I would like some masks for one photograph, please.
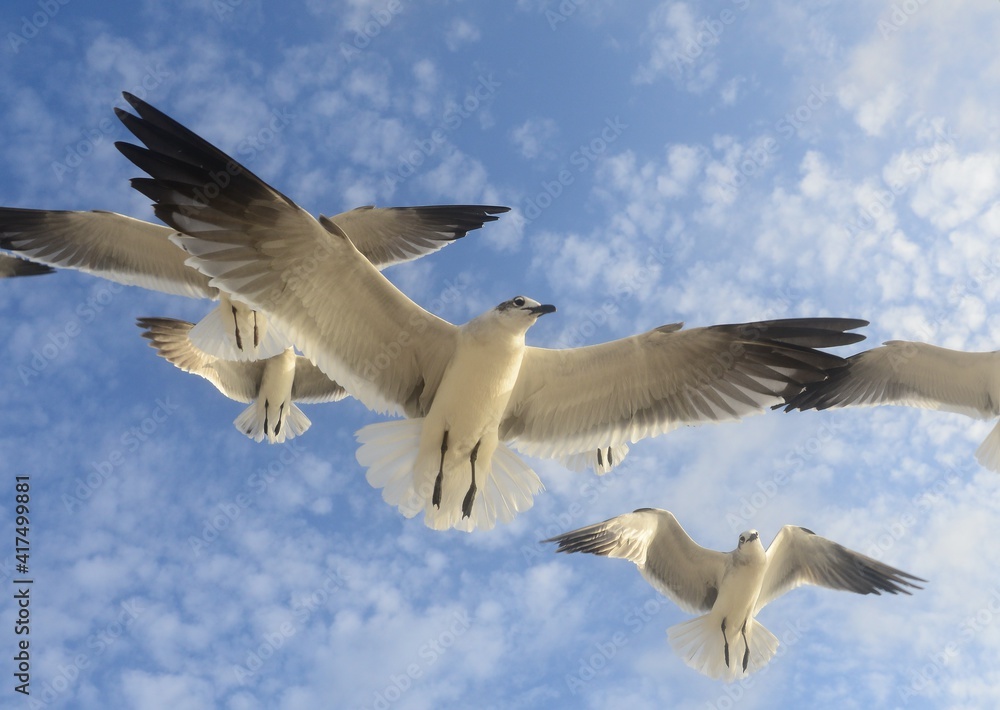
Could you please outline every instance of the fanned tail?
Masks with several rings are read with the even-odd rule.
[[[730,682],[755,672],[768,663],[775,654],[779,645],[778,639],[760,623],[753,619],[749,621],[746,635],[750,651],[746,672],[742,671],[745,648],[741,636],[737,635],[736,641],[729,644],[729,665],[726,664],[725,643],[719,618],[709,613],[670,627],[667,631],[668,639],[672,647],[685,663],[699,672],[714,679]]]
[[[287,413],[273,421],[268,417],[263,403],[258,400],[250,404],[233,422],[235,427],[250,438],[257,442],[261,442],[266,437],[270,444],[279,444],[292,439],[308,430],[311,425],[311,421],[299,407],[293,403],[288,403],[289,407]]]
[[[975,455],[980,464],[984,467],[995,472],[1000,472],[1000,420],[977,450]]]
[[[462,517],[461,499],[445,493],[440,507],[434,506],[432,502],[434,474],[416,476],[416,466],[423,423],[423,419],[408,419],[372,424],[364,427],[355,434],[362,446],[357,451],[357,461],[367,469],[366,478],[373,487],[381,489],[383,500],[397,508],[408,519],[423,511],[425,524],[433,529],[490,530],[499,522],[508,523],[519,513],[530,508],[535,494],[543,489],[538,475],[502,443],[497,447],[490,462],[480,461],[477,469],[478,491],[469,517]]]
[[[280,354],[291,344],[281,331],[268,321],[263,313],[253,311],[245,306],[238,305],[234,314],[231,303],[225,299],[191,329],[188,336],[192,345],[207,354],[220,359],[234,361],[263,360]],[[235,335],[237,329],[240,334],[238,341]]]

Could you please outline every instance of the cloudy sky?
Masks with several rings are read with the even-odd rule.
[[[764,415],[733,424],[685,429],[634,446],[627,461],[604,479],[533,460],[547,490],[513,523],[485,533],[433,532],[386,505],[355,462],[355,430],[380,418],[353,401],[305,408],[313,428],[286,446],[256,445],[230,423],[244,407],[156,357],[133,323],[141,315],[199,320],[213,306],[65,273],[0,283],[0,537],[1,705],[12,707],[263,708],[556,708],[995,707],[1000,701],[1000,544],[1000,477],[977,466],[972,454],[992,425],[958,416],[897,408]],[[531,330],[528,343],[557,348],[604,341],[679,320],[691,326],[800,315],[869,318],[868,346],[896,337],[977,351],[1000,346],[1000,54],[1000,4],[965,2],[605,2],[432,3],[217,0],[123,3],[16,0],[2,10],[0,205],[52,209],[105,209],[153,220],[148,200],[127,186],[138,172],[112,146],[130,137],[111,112],[124,89],[143,97],[235,156],[314,214],[362,206],[471,202],[511,205],[513,212],[440,253],[387,273],[412,299],[457,323],[521,292],[560,309]],[[627,561],[554,554],[545,537],[648,505],[670,509],[700,544],[729,551],[742,530],[754,526],[768,543],[784,523],[796,523],[929,580],[913,597],[864,597],[810,588],[794,591],[759,616],[784,644],[764,673],[728,687],[689,670],[668,646],[664,629],[689,617],[654,592]],[[14,484],[30,475],[31,702],[14,693]]]

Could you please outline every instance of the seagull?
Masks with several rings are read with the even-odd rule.
[[[291,344],[284,335],[276,331],[263,314],[209,283],[209,278],[184,263],[188,255],[170,240],[177,232],[169,227],[106,211],[71,211],[0,208],[0,245],[42,263],[82,271],[120,283],[188,297],[218,299],[219,305],[190,332],[193,345],[207,353],[226,360],[254,360],[279,355]],[[430,206],[377,208],[372,206],[359,207],[328,219],[346,233],[363,255],[380,269],[428,254],[499,218],[494,215],[509,211],[508,207],[477,205]]]
[[[225,396],[238,402],[253,402],[234,421],[235,427],[258,443],[266,437],[270,444],[281,443],[305,432],[311,425],[311,421],[293,402],[317,403],[338,401],[347,396],[345,390],[327,377],[307,359],[296,355],[293,348],[288,348],[280,354],[264,360],[248,361],[226,361],[207,354],[192,345],[189,337],[194,323],[169,318],[139,318],[136,325],[144,329],[143,335],[159,355],[180,369],[207,379]]]
[[[756,529],[741,533],[735,551],[721,552],[701,547],[690,538],[672,513],[663,509],[645,508],[542,541],[558,543],[557,552],[580,552],[627,559],[635,563],[643,577],[656,589],[687,612],[704,614],[667,629],[669,644],[690,667],[712,678],[729,682],[753,673],[767,664],[777,651],[779,640],[754,618],[765,606],[792,589],[808,584],[863,594],[910,594],[906,587],[922,589],[911,581],[926,581],[849,549],[798,526],[784,525],[765,552]]]
[[[1000,351],[984,352],[967,352],[948,349],[921,342],[890,340],[880,346],[849,357],[847,366],[831,374],[829,379],[811,384],[786,402],[785,410],[825,409],[852,406],[899,405],[954,412],[979,419],[992,419],[1000,416]],[[1000,473],[1000,420],[996,425],[976,451],[976,458],[983,467]]]
[[[0,278],[8,278],[13,277],[39,275],[51,273],[54,271],[51,267],[14,256],[6,254],[0,253]]]
[[[864,336],[846,331],[868,324],[856,319],[789,319],[681,330],[680,322],[612,342],[577,349],[553,350],[525,346],[526,331],[555,307],[518,294],[462,325],[454,325],[424,310],[399,291],[361,255],[344,230],[323,216],[318,220],[228,156],[149,104],[125,93],[137,115],[118,109],[117,116],[148,148],[117,142],[119,150],[152,178],[134,178],[131,185],[155,201],[156,216],[179,231],[173,238],[191,255],[187,263],[213,279],[212,283],[267,313],[311,361],[370,409],[407,419],[371,424],[358,431],[358,460],[367,470],[367,480],[407,518],[423,512],[425,524],[434,529],[488,529],[529,508],[542,486],[537,474],[510,449],[529,455],[586,463],[600,473],[619,463],[627,444],[688,424],[738,419],[763,410],[843,364],[843,358],[813,349],[856,342]]]

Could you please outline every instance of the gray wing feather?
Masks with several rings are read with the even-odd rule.
[[[689,537],[672,514],[667,510],[645,508],[542,541],[558,543],[557,552],[580,552],[627,559],[635,563],[649,583],[687,612],[696,613],[710,610],[714,604],[729,556],[700,546]]]
[[[922,588],[913,583],[927,581],[892,567],[820,536],[805,528],[789,525],[783,527],[767,551],[767,565],[756,607],[759,610],[788,591],[804,584],[811,584],[861,594],[901,593],[910,594],[907,588]]]

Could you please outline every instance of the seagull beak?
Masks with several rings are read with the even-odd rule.
[[[549,304],[542,304],[535,307],[528,308],[527,310],[534,315],[538,316],[554,312],[556,311],[556,306]]]

